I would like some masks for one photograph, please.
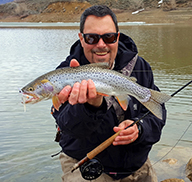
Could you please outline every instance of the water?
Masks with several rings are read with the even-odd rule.
[[[78,29],[28,29],[20,28],[14,29],[8,28],[0,29],[0,70],[1,77],[0,98],[1,99],[0,106],[0,181],[8,182],[41,181],[61,181],[60,177],[62,173],[58,157],[51,158],[51,155],[61,150],[57,143],[53,142],[56,131],[55,124],[50,112],[51,101],[49,100],[33,105],[27,105],[27,112],[23,112],[23,107],[18,90],[34,78],[48,71],[52,70],[62,61],[67,57],[71,45],[77,38]],[[163,92],[171,94],[186,83],[192,79],[192,63],[191,59],[192,55],[191,51],[192,43],[192,27],[184,27],[171,25],[157,26],[129,26],[121,28],[121,31],[131,36],[138,46],[139,54],[145,58],[151,65],[154,72],[155,82]],[[175,96],[166,104],[168,111],[167,123],[162,134],[161,141],[154,146],[150,156],[153,164],[167,154],[180,138],[192,120],[192,85],[190,85]],[[159,181],[168,178],[174,178],[178,177],[188,181],[185,177],[184,170],[185,165],[192,156],[191,150],[192,146],[192,125],[173,150],[163,159],[172,158],[176,158],[178,161],[176,165],[169,165],[160,161],[154,165],[158,176]]]

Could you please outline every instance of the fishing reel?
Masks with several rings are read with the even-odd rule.
[[[82,165],[80,167],[80,171],[83,178],[87,180],[93,180],[99,177],[102,173],[104,169],[103,164],[102,166],[101,162],[96,159],[92,159],[90,160],[89,160]]]

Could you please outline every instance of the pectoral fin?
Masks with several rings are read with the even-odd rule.
[[[53,105],[56,110],[59,111],[59,107],[61,106],[61,103],[57,95],[54,95],[52,98]]]
[[[123,110],[127,110],[129,99],[130,98],[126,96],[128,95],[119,95],[117,96],[116,97],[116,98]]]
[[[54,87],[50,81],[46,79],[45,79],[40,82],[43,84],[41,84],[44,89],[45,93],[53,92],[54,88]]]

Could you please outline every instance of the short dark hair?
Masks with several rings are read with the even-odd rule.
[[[110,15],[114,23],[116,28],[116,32],[120,31],[119,30],[119,29],[116,16],[113,12],[108,6],[102,5],[96,5],[92,6],[86,9],[81,16],[80,21],[80,32],[83,33],[84,27],[84,26],[86,19],[89,15],[93,15],[99,17],[103,17],[107,15]]]

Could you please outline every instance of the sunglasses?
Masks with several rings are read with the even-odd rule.
[[[91,34],[82,34],[86,43],[91,45],[96,44],[99,42],[99,41],[101,37],[106,44],[111,44],[116,42],[117,41],[118,33],[107,33],[102,35],[90,33]]]

